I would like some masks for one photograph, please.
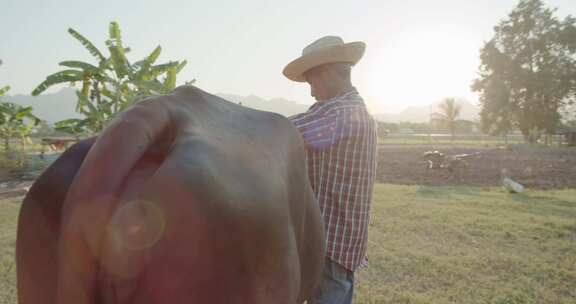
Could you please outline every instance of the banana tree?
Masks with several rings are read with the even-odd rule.
[[[96,60],[95,65],[77,60],[59,62],[65,69],[50,75],[32,91],[32,95],[37,96],[52,86],[63,83],[81,83],[81,87],[77,92],[77,100],[76,111],[84,115],[84,119],[70,120],[61,123],[61,129],[70,132],[79,132],[86,129],[96,133],[103,129],[110,120],[119,112],[146,96],[164,94],[174,89],[176,85],[176,75],[186,66],[186,61],[173,61],[162,64],[155,64],[161,53],[161,47],[157,46],[150,54],[143,59],[131,64],[126,55],[130,52],[130,48],[124,46],[119,25],[115,22],[110,22],[108,37],[105,43],[109,53],[108,58],[90,41],[72,28],[68,30],[69,34],[81,43]]]
[[[0,103],[0,135],[4,141],[4,148],[7,153],[11,151],[10,143],[10,139],[16,137],[21,139],[23,152],[25,149],[26,143],[30,142],[29,135],[35,126],[40,123],[40,119],[32,113],[32,107],[25,107],[9,102]]]

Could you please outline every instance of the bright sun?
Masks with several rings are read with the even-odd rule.
[[[408,106],[427,105],[443,98],[452,96],[463,97],[471,101],[476,97],[470,90],[470,85],[478,65],[478,46],[476,41],[467,40],[465,34],[419,31],[410,31],[400,33],[388,41],[379,50],[373,50],[365,59],[367,80],[364,80],[366,95],[379,99],[373,101],[377,111],[388,112],[398,111]]]

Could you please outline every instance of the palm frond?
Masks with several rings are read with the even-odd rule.
[[[88,100],[86,100],[85,103],[86,107],[90,110],[85,114],[88,114],[88,116],[95,116],[99,117],[100,115],[101,114],[99,110],[93,103]]]
[[[111,56],[111,63],[114,71],[119,78],[121,78],[125,76],[130,74],[130,71],[129,64],[123,52],[119,50],[122,49],[114,45],[109,45],[109,49]]]
[[[116,40],[120,45],[121,43],[121,33],[120,28],[117,22],[113,21],[109,23],[109,38],[112,39]]]
[[[151,80],[151,77],[147,77],[150,75],[147,75],[151,67],[160,55],[162,49],[161,46],[157,46],[147,57],[142,60],[138,61],[132,66],[137,69],[138,72],[136,73],[135,78],[139,80]]]
[[[154,64],[154,63],[157,59],[161,53],[162,49],[160,45],[158,45],[152,52],[152,53],[147,56],[145,60],[144,58],[145,63],[150,66]]]
[[[106,97],[110,99],[114,99],[115,97],[113,93],[104,86],[103,86],[100,91],[101,94]]]
[[[88,98],[89,91],[90,87],[90,83],[86,80],[83,82],[83,86],[82,91],[78,92],[77,90],[76,94],[78,99],[76,104],[76,108],[75,111],[79,113],[84,114],[84,108],[85,104],[90,102]]]
[[[135,84],[139,87],[150,91],[154,93],[160,94],[164,92],[165,92],[166,88],[163,84],[156,80],[151,80],[153,81],[137,81]]]
[[[84,131],[84,128],[88,121],[88,119],[79,119],[76,118],[72,119],[68,119],[56,122],[55,125],[55,130],[62,132],[73,134],[75,134],[80,133]]]
[[[97,58],[99,62],[105,60],[105,58],[102,54],[89,40],[73,29],[69,27],[68,31],[71,35],[79,41],[93,56]]]
[[[64,71],[57,72],[46,77],[46,79],[32,91],[32,96],[36,96],[40,94],[44,91],[51,86],[62,83],[76,81],[82,81],[84,78],[84,74],[82,71],[74,70],[62,70]]]
[[[179,64],[179,62],[175,61],[173,62],[171,62],[163,64],[152,66],[150,70],[154,78],[159,75],[165,73],[170,70],[170,69],[178,66]]]
[[[117,22],[113,21],[114,22],[110,22],[109,29],[109,38],[106,43],[111,55],[111,63],[114,70],[117,76],[121,78],[127,75],[133,76],[132,66],[130,64],[125,54],[131,50],[124,47],[122,41],[120,28]]]
[[[31,129],[30,128],[39,124],[41,120],[37,116],[32,113],[33,110],[32,107],[25,107],[27,108],[23,108],[20,112],[19,111],[16,118],[17,118],[22,124],[25,118],[32,122],[30,123],[32,124],[28,124],[27,129]],[[29,133],[30,130],[25,131]]]
[[[145,63],[145,59],[144,59],[137,61],[132,64],[134,68],[141,69],[141,68]]]
[[[187,62],[188,61],[184,60],[183,61],[179,63],[176,69],[176,73],[179,73],[187,64]]]
[[[99,70],[90,74],[91,77],[102,83],[112,82],[115,81],[103,72],[100,72]]]
[[[59,65],[72,68],[76,68],[81,69],[85,71],[93,71],[98,70],[98,67],[95,66],[91,64],[80,61],[63,61],[59,63]]]
[[[11,87],[9,86],[5,86],[1,88],[0,89],[0,96],[4,95],[5,94],[9,91]]]
[[[30,106],[26,107],[24,107],[19,109],[17,113],[14,115],[14,119],[20,121],[24,118],[27,117],[35,118],[35,116],[31,114],[32,110],[32,107]]]
[[[176,76],[177,72],[176,71],[176,66],[175,68],[168,69],[166,78],[164,82],[164,87],[167,92],[170,91],[171,91],[175,88],[176,82]]]
[[[461,105],[456,102],[455,98],[446,98],[437,106],[441,109],[441,114],[445,116],[447,120],[452,121],[456,120],[460,114],[461,110]]]
[[[72,119],[67,119],[56,122],[55,125],[56,127],[61,126],[65,126],[78,123],[78,122],[82,120],[83,119],[74,118],[70,118]]]

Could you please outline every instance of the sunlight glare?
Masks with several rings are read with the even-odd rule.
[[[421,106],[436,102],[445,97],[456,96],[466,98],[472,102],[475,96],[469,93],[469,86],[475,74],[469,71],[474,71],[477,66],[478,47],[475,42],[465,39],[466,37],[456,32],[449,33],[428,31],[408,31],[400,33],[386,43],[371,56],[375,64],[371,65],[368,73],[367,86],[368,95],[377,97],[380,109],[386,112],[398,111],[408,106]]]

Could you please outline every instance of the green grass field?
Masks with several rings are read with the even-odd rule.
[[[0,304],[13,304],[17,303],[15,258],[14,254],[15,248],[16,234],[17,220],[19,208],[19,200],[15,200],[0,200]]]
[[[359,272],[357,303],[498,303],[502,304],[531,303],[576,303],[576,190],[530,192],[524,195],[514,195],[505,193],[499,189],[486,189],[453,187],[449,188],[414,186],[379,185],[376,189],[370,229],[369,246],[370,267]]]
[[[540,303],[576,303],[576,190],[547,191],[543,192],[530,191],[522,195],[508,194],[499,189],[381,185],[377,185],[372,210],[369,245],[369,267],[358,271],[355,303],[492,303],[497,304]],[[0,303],[16,303],[14,251],[17,215],[19,208],[18,200],[0,200]]]

